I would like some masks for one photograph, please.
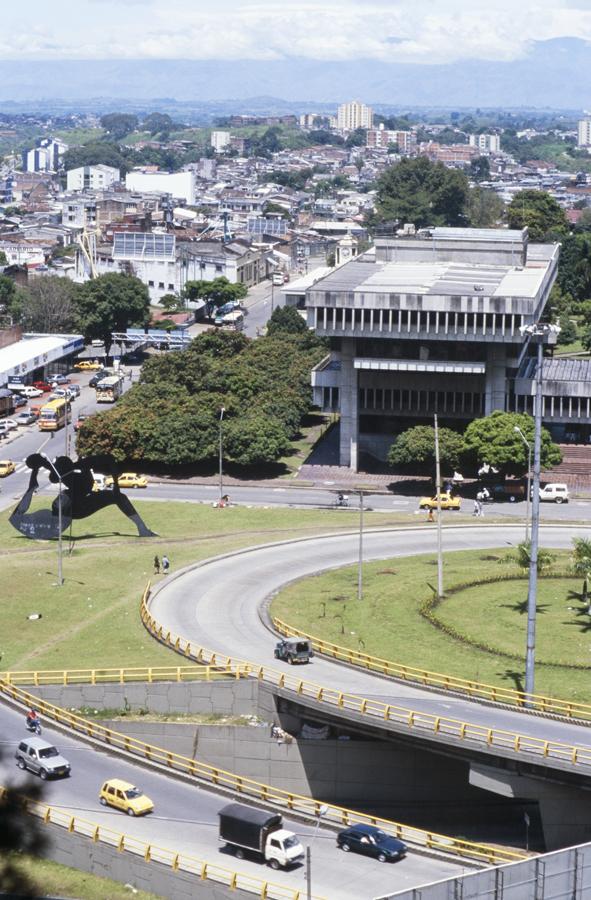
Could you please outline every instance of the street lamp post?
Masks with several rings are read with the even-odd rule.
[[[531,456],[532,448],[530,443],[519,426],[514,426],[514,431],[519,434],[527,448],[528,456],[527,470],[526,503],[525,539],[526,544],[529,542],[529,523],[530,517],[529,513],[530,507],[531,483]]]
[[[316,838],[321,819],[325,815],[328,810],[328,805],[322,804],[318,809],[318,816],[314,832],[310,843],[306,848],[306,896],[307,900],[312,900],[312,884],[311,861],[311,848]]]
[[[364,523],[363,519],[364,513],[364,494],[361,489],[359,492],[360,501],[360,505],[359,509],[360,513],[359,518],[359,548],[358,571],[358,586],[357,599],[362,601],[363,597],[363,527]]]
[[[223,503],[223,419],[225,408],[221,406],[219,420],[219,501],[220,507]]]
[[[437,595],[439,599],[443,599],[443,564],[442,541],[442,526],[441,503],[441,477],[440,466],[439,437],[438,416],[434,414],[435,461],[436,463],[436,485],[437,525],[437,568],[438,578]]]
[[[525,672],[525,684],[526,706],[532,705],[527,699],[534,695],[535,683],[535,654],[538,558],[539,542],[539,516],[540,500],[539,496],[541,461],[542,395],[543,340],[550,335],[557,334],[560,330],[558,326],[542,323],[535,323],[529,326],[522,326],[521,330],[523,334],[536,339],[537,345],[537,360],[534,402],[534,428],[532,503],[530,557],[527,608],[527,634]]]

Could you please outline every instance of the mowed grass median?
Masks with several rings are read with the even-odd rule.
[[[522,691],[526,640],[527,578],[505,549],[494,551],[459,551],[445,554],[444,582],[447,596],[441,603],[434,602],[437,579],[436,557],[430,555],[368,563],[364,567],[364,600],[357,601],[357,566],[350,566],[293,583],[273,599],[271,613],[279,619],[333,643],[409,666]],[[536,693],[591,703],[591,616],[581,595],[582,578],[569,575],[570,558],[567,551],[555,551],[553,571],[565,573],[559,577],[540,577],[538,587]]]
[[[196,503],[139,501],[132,497],[147,525],[159,534],[157,538],[139,539],[133,526],[118,509],[106,509],[88,519],[73,523],[71,543],[67,532],[63,537],[65,585],[57,587],[57,541],[34,542],[18,534],[8,523],[9,512],[3,512],[0,522],[1,609],[0,670],[61,669],[179,665],[181,657],[151,639],[139,620],[139,599],[148,580],[160,580],[153,573],[154,554],[170,556],[172,573],[187,564],[252,545],[293,538],[355,529],[359,518],[355,511],[331,510],[263,509],[234,506],[222,510]],[[389,526],[409,522],[403,514],[368,514],[367,525]],[[42,617],[31,621],[27,616],[36,614]]]

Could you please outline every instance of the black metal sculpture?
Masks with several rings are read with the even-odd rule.
[[[25,461],[31,472],[28,488],[9,519],[12,526],[26,537],[34,539],[55,539],[67,529],[73,520],[83,519],[108,506],[115,505],[134,523],[140,537],[156,536],[145,524],[129,499],[119,488],[116,471],[116,461],[110,456],[91,457],[74,461],[67,456],[57,457],[53,463],[46,457],[40,454],[32,454]],[[38,473],[41,468],[47,469],[51,483],[58,484],[61,480],[61,490],[49,509],[44,509],[28,512],[33,495],[38,488]],[[94,491],[94,478],[92,472],[94,468],[113,473],[113,490]]]

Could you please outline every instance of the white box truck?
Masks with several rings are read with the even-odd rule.
[[[282,815],[236,803],[231,803],[219,811],[219,839],[235,850],[235,855],[240,859],[244,858],[248,851],[261,856],[273,869],[286,868],[302,862],[304,858],[304,849],[295,833],[283,829]]]

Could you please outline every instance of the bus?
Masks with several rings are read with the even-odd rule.
[[[65,398],[59,398],[51,401],[41,407],[39,418],[39,427],[41,431],[55,431],[65,426],[68,417],[69,409],[69,401]]]
[[[117,375],[109,376],[102,379],[95,385],[96,401],[98,403],[104,402],[109,403],[113,403],[121,396],[123,387],[123,379]]]

